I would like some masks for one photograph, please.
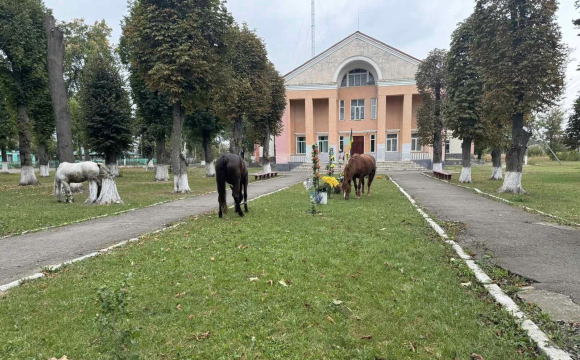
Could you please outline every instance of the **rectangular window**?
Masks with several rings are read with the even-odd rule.
[[[398,152],[398,134],[388,134],[387,137],[386,151],[389,152]]]
[[[422,151],[422,147],[418,134],[412,134],[411,140],[411,144],[412,146],[411,151],[415,151],[418,152]]]
[[[319,152],[322,153],[327,153],[329,152],[328,145],[329,147],[328,140],[328,136],[319,136],[318,139]]]
[[[339,105],[339,120],[344,120],[345,118],[345,102],[344,100],[340,100]]]
[[[344,153],[344,136],[340,136],[339,139],[339,151],[340,153]]]
[[[296,153],[299,154],[306,154],[306,138],[304,137],[297,137],[297,142]]]
[[[371,135],[370,138],[370,149],[371,153],[375,153],[375,147],[376,139],[376,135]]]
[[[363,99],[359,100],[351,100],[351,120],[364,120],[365,118],[365,101],[366,100]]]
[[[450,153],[450,140],[446,140],[445,147],[445,153],[448,154]]]
[[[376,120],[377,118],[377,100],[376,98],[372,98],[371,101],[371,118],[372,120]]]

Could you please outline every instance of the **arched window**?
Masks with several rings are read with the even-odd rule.
[[[365,86],[376,85],[374,77],[370,71],[358,68],[360,69],[355,69],[348,72],[343,78],[341,82],[341,87]]]

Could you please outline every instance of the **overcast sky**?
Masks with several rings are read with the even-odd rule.
[[[450,36],[457,24],[471,14],[475,1],[465,0],[316,0],[316,50],[317,54],[350,35],[358,29],[366,34],[422,60],[432,48],[448,48]],[[237,22],[245,22],[259,34],[266,43],[270,58],[280,72],[285,74],[308,60],[311,54],[310,27],[311,0],[229,0],[227,6]],[[52,8],[58,20],[67,21],[76,18],[83,18],[90,23],[103,19],[114,29],[112,42],[116,43],[121,33],[120,21],[127,12],[127,6],[125,0],[45,0],[47,7]],[[563,40],[572,48],[576,48],[580,45],[579,30],[573,29],[572,20],[580,15],[575,11],[572,0],[563,0],[558,15],[563,34]],[[567,74],[568,87],[564,103],[564,107],[570,107],[580,88],[580,72],[576,71],[580,50],[576,50],[573,54],[574,61],[570,64]]]

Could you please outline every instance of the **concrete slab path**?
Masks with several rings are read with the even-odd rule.
[[[190,216],[203,214],[217,209],[217,192],[206,195],[171,202],[148,208],[144,208],[118,215],[57,228],[41,232],[22,235],[0,240],[0,284],[6,284],[38,272],[44,267],[56,264],[94,252],[123,241],[163,228],[165,225],[179,221]],[[283,177],[249,184],[248,191],[249,199],[284,188],[304,180],[309,174],[291,173],[284,173]],[[234,203],[228,190],[228,204]],[[232,211],[227,216],[237,216]],[[252,207],[250,203],[249,208],[251,213]]]
[[[544,217],[526,212],[510,205],[491,200],[461,188],[424,176],[420,173],[394,173],[390,176],[401,186],[425,209],[439,220],[449,222],[456,221],[466,224],[466,232],[457,240],[461,245],[473,251],[480,257],[491,251],[496,264],[514,273],[530,278],[536,282],[535,288],[570,296],[576,304],[580,304],[580,229],[566,226],[560,226],[550,222]]]

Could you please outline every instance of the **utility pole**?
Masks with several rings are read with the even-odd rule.
[[[315,0],[311,0],[311,23],[312,51],[312,58],[316,57],[315,46]]]

